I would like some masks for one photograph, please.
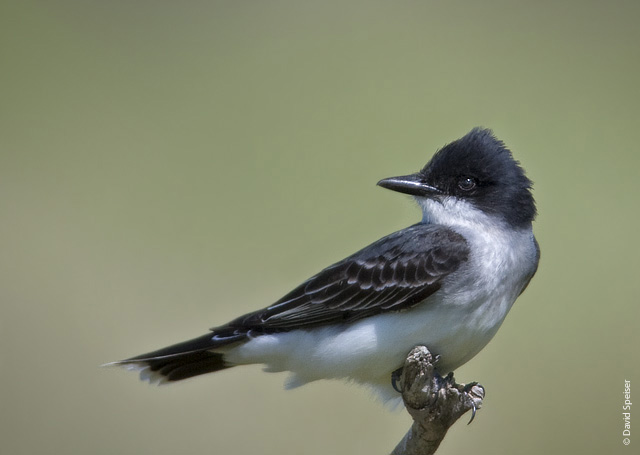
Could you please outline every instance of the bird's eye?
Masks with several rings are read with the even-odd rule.
[[[465,191],[469,191],[475,188],[477,183],[475,178],[468,177],[461,177],[458,182],[458,186],[461,190]]]

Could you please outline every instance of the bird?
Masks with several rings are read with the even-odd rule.
[[[382,179],[376,184],[387,189],[413,196],[423,214],[419,222],[384,237],[312,276],[271,305],[210,329],[205,335],[151,352],[108,364],[139,371],[141,379],[153,383],[171,383],[241,365],[263,364],[266,372],[290,372],[284,387],[290,389],[321,379],[341,379],[369,386],[385,403],[399,397],[391,377],[403,364],[409,351],[421,344],[437,356],[436,370],[443,375],[456,369],[477,355],[495,335],[515,301],[527,287],[538,268],[540,249],[533,233],[532,225],[537,213],[530,180],[505,144],[489,129],[477,127],[462,137],[440,148],[421,170],[412,174]]]

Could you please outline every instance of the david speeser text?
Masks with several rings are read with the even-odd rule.
[[[632,404],[631,400],[630,385],[630,381],[625,379],[624,390],[624,400],[623,411],[629,411],[627,412],[623,412],[623,417],[624,425],[623,436],[630,437],[630,412]],[[626,445],[628,443],[625,441]]]

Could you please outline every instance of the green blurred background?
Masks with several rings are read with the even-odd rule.
[[[289,392],[282,390],[283,374],[262,374],[259,367],[245,367],[167,387],[152,387],[138,382],[135,374],[97,366],[204,333],[207,328],[272,302],[313,273],[378,238],[420,219],[410,199],[374,186],[380,178],[418,170],[438,148],[478,125],[490,127],[508,144],[534,181],[539,214],[535,230],[543,251],[539,272],[491,344],[455,374],[460,382],[478,380],[488,389],[485,404],[471,427],[459,422],[449,433],[439,454],[631,453],[640,443],[640,404],[633,414],[631,447],[622,446],[623,380],[630,380],[635,400],[640,403],[639,257],[638,236],[640,8],[635,1],[205,1],[33,1],[1,2],[0,143],[0,452],[8,454],[301,454],[388,453],[411,425],[407,413],[386,411],[363,389],[335,382],[320,382]]]

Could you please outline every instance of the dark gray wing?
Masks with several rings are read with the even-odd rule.
[[[254,334],[279,332],[334,323],[347,323],[381,313],[405,310],[417,305],[439,289],[444,278],[456,270],[468,259],[469,249],[464,237],[448,228],[435,225],[417,224],[383,238],[349,257],[327,268],[303,283],[272,305],[262,310],[245,315],[224,326],[214,328],[214,340],[242,339],[249,331]]]
[[[212,329],[212,333],[155,351],[115,363],[122,365],[133,365],[143,370],[143,376],[151,380],[176,381],[230,367],[222,353],[215,352],[216,348],[246,339],[249,334],[256,335],[338,323],[348,323],[381,313],[406,310],[422,302],[439,289],[446,277],[457,270],[468,259],[469,251],[466,241],[462,236],[445,227],[418,224],[385,237],[351,256],[325,269],[296,288],[274,304],[264,309],[238,318],[226,325]]]

